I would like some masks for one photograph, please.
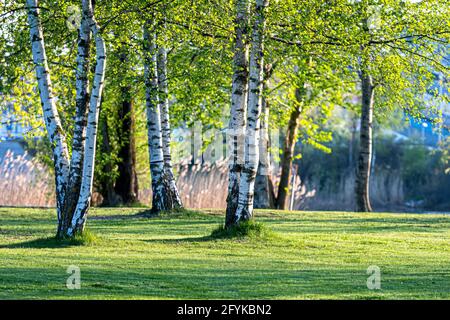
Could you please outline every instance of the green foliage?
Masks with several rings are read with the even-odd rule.
[[[429,160],[428,158],[429,152],[425,146],[419,145],[413,145],[406,148],[403,153],[402,158],[404,165],[402,169],[403,176],[407,187],[412,187],[418,185],[424,184],[427,178],[430,173],[428,170],[424,170],[427,166]]]
[[[268,8],[264,50],[265,63],[273,65],[274,71],[268,82],[268,89],[264,94],[271,108],[270,123],[272,130],[284,129],[293,108],[301,108],[298,136],[302,143],[329,153],[333,129],[328,129],[327,124],[337,105],[358,112],[360,103],[353,98],[360,94],[359,77],[362,72],[370,74],[375,80],[375,116],[378,123],[388,123],[401,118],[403,111],[417,118],[429,118],[437,123],[441,120],[438,105],[449,100],[432,86],[437,80],[445,87],[450,69],[446,66],[450,33],[450,6],[448,0],[399,1],[395,0],[317,1],[284,0],[271,2]],[[149,176],[142,57],[142,26],[147,21],[152,21],[159,45],[168,48],[168,81],[171,105],[170,115],[173,127],[190,128],[200,121],[206,143],[214,139],[207,136],[208,130],[225,127],[229,113],[234,35],[233,24],[235,16],[234,1],[227,0],[171,1],[158,1],[142,0],[131,2],[113,0],[96,2],[95,14],[107,44],[108,59],[101,117],[101,122],[109,129],[110,150],[99,149],[95,176],[97,185],[107,180],[112,182],[117,178],[118,149],[123,141],[118,125],[117,106],[121,100],[121,88],[128,87],[136,107],[136,140],[140,186],[149,186]],[[30,138],[45,136],[39,100],[31,56],[26,12],[21,2],[5,1],[0,14],[0,75],[1,107],[11,106],[23,123],[31,126]],[[40,4],[47,52],[57,104],[70,147],[73,127],[75,80],[75,58],[77,50],[77,31],[67,26],[67,20],[73,12],[71,6],[80,7],[77,0],[41,0]],[[31,141],[30,146],[44,159],[49,160],[49,145]],[[99,147],[103,142],[100,126],[98,138]],[[424,102],[426,93],[430,99]]]
[[[441,159],[443,167],[444,167],[444,171],[446,174],[450,174],[450,137],[447,137],[446,139],[442,141],[440,145],[441,149],[442,155]]]
[[[171,78],[171,92],[173,95],[173,103],[171,107],[172,115],[172,121],[175,126],[184,125],[192,127],[196,121],[200,122],[204,131],[223,127],[228,113],[231,85],[231,64],[232,58],[228,49],[219,44],[196,46],[188,44],[175,49],[169,57],[169,70],[172,74]]]
[[[348,137],[334,133],[332,142],[327,143],[327,148],[331,149],[331,153],[327,154],[311,145],[307,144],[301,144],[297,152],[302,154],[301,160],[296,160],[293,162],[299,166],[298,170],[302,181],[305,182],[314,180],[318,182],[317,186],[320,190],[326,187],[331,188],[333,191],[338,192],[342,191],[341,186],[338,182],[344,177],[348,175],[354,168],[350,167],[349,158],[349,142]]]
[[[431,149],[421,145],[411,145],[402,148],[401,159],[402,166],[401,171],[405,185],[406,195],[408,199],[419,201],[423,201],[425,206],[428,208],[438,209],[447,207],[450,203],[448,195],[444,190],[450,190],[450,177],[446,172],[448,164],[448,149],[443,148],[435,149]]]

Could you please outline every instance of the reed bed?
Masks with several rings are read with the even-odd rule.
[[[15,155],[9,150],[0,162],[0,206],[55,207],[55,202],[53,173],[47,167],[30,158],[27,154],[21,155]],[[226,208],[228,174],[228,168],[226,160],[213,163],[199,163],[195,164],[183,162],[175,166],[177,177],[177,184],[184,206],[188,208]],[[299,208],[306,197],[310,196],[298,179],[294,186],[295,193],[293,209]],[[146,205],[151,205],[151,186],[142,186],[139,195],[140,202]],[[96,205],[101,203],[101,196],[94,190],[92,204]],[[271,176],[276,190],[279,178],[279,172]]]
[[[51,207],[55,205],[54,186],[53,176],[48,168],[29,157],[26,153],[22,155],[16,155],[12,152],[8,150],[3,158],[0,162],[0,206],[19,206],[42,207]]]
[[[227,161],[223,160],[211,164],[209,163],[195,164],[183,162],[176,166],[177,178],[177,184],[183,203],[185,207],[199,209],[206,208],[225,209],[226,205],[228,177],[228,166]],[[314,196],[315,191],[308,191],[305,186],[301,184],[300,177],[296,176],[293,187],[294,192],[293,205],[293,209],[300,208],[306,199]],[[151,205],[151,190],[145,187],[139,194],[140,201],[145,204]],[[280,171],[270,175],[275,188],[275,193],[277,192],[277,188],[280,178]]]

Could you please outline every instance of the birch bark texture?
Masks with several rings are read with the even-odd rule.
[[[166,48],[160,46],[157,51],[157,68],[158,90],[158,97],[161,121],[162,141],[162,147],[164,159],[164,174],[169,186],[170,196],[172,199],[173,209],[181,208],[183,207],[176,184],[173,172],[171,156],[171,147],[170,149],[171,139],[170,119],[169,112],[168,85],[167,76],[167,53]]]
[[[88,76],[89,70],[91,33],[88,19],[90,10],[90,1],[82,0],[82,13],[81,22],[79,30],[78,43],[78,49],[76,61],[77,65],[76,72],[76,112],[74,122],[74,128],[72,140],[72,151],[69,175],[61,221],[58,228],[58,235],[62,235],[67,228],[73,216],[79,196],[81,185],[84,154],[84,147],[86,135],[87,114],[89,102],[89,83]]]
[[[95,40],[96,54],[96,63],[92,91],[90,98],[86,132],[85,149],[81,187],[78,202],[70,226],[67,231],[67,236],[72,236],[76,233],[83,232],[92,194],[96,148],[96,142],[101,99],[104,83],[106,64],[106,49],[104,41],[100,33],[99,27],[94,17],[92,5],[90,0],[83,0],[89,3],[88,19],[92,34]]]
[[[76,78],[76,109],[72,156],[70,160],[65,135],[56,106],[51,87],[50,72],[47,61],[42,27],[40,19],[37,0],[27,0],[28,19],[33,58],[46,128],[52,148],[55,172],[58,224],[57,237],[73,236],[77,232],[83,232],[86,214],[89,207],[92,190],[96,139],[99,108],[105,72],[105,46],[94,17],[91,0],[82,0],[82,19],[79,31]],[[94,36],[96,44],[96,65],[92,91],[93,95],[89,96],[89,87],[88,76],[89,64],[90,32]]]
[[[355,184],[356,210],[360,212],[368,212],[372,211],[369,189],[371,168],[372,164],[372,134],[374,98],[374,89],[375,89],[372,77],[365,72],[361,72],[362,105],[361,106],[360,133],[360,143],[358,155],[356,178]]]
[[[166,210],[170,210],[173,206],[172,199],[170,196],[170,188],[165,177],[164,166],[164,160],[160,111],[158,95],[157,54],[156,37],[154,33],[151,33],[151,23],[147,22],[144,26],[144,44],[143,48],[144,52],[144,78],[146,98],[147,131],[148,135],[149,153],[152,190],[152,212],[155,213]]]
[[[56,105],[52,90],[52,86],[45,48],[42,26],[40,19],[37,0],[27,0],[28,20],[30,32],[31,48],[42,108],[43,116],[48,136],[52,149],[55,173],[56,197],[57,211],[58,221],[61,221],[63,208],[65,191],[69,172],[69,155],[66,140]]]
[[[236,212],[238,204],[240,175],[243,165],[244,143],[248,88],[248,39],[249,0],[236,0],[235,36],[233,65],[232,88],[230,118],[228,126],[227,138],[228,144],[228,170],[228,188],[227,203],[225,225],[230,227],[234,222],[234,216]]]
[[[239,185],[239,194],[238,205],[235,216],[234,223],[251,219],[253,214],[254,188],[255,180],[259,159],[260,122],[262,98],[263,72],[263,66],[264,60],[263,58],[265,22],[265,12],[269,2],[268,0],[256,0],[255,19],[252,33],[249,72],[249,87],[248,102],[247,119],[245,139],[245,146],[244,165],[241,175]]]
[[[266,64],[264,68],[264,78],[262,99],[260,129],[260,139],[259,148],[260,155],[256,178],[255,179],[255,187],[254,208],[274,208],[275,204],[275,198],[273,186],[271,178],[270,146],[269,131],[269,127],[270,105],[265,96],[264,93],[268,91],[268,81],[271,76],[273,69],[271,64]]]

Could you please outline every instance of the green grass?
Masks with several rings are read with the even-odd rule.
[[[227,299],[252,298],[261,299],[375,299],[450,298],[450,216],[440,215],[322,212],[294,212],[256,211],[256,219],[271,236],[253,236],[233,238],[210,236],[223,220],[223,212],[208,210],[201,212],[183,211],[176,214],[149,218],[139,214],[145,210],[139,208],[93,209],[88,220],[88,227],[92,235],[75,243],[66,241],[60,242],[53,240],[56,226],[54,210],[0,208],[0,299],[73,299],[193,299],[198,298]],[[369,290],[366,285],[367,269],[371,264],[381,268],[381,290]],[[67,268],[71,265],[79,266],[81,271],[81,290],[66,289]]]
[[[251,220],[247,221],[243,221],[239,223],[228,228],[224,227],[223,223],[220,224],[217,229],[213,230],[211,234],[211,240],[216,239],[243,239],[264,240],[268,240],[273,238],[274,234],[266,225],[262,223],[255,220]]]

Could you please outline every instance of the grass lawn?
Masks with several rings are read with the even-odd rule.
[[[450,298],[450,216],[440,215],[322,212],[294,212],[256,211],[256,219],[274,231],[274,236],[261,239],[256,238],[236,240],[208,238],[210,234],[223,220],[223,212],[209,210],[152,218],[143,218],[135,215],[143,210],[138,208],[92,209],[87,227],[99,239],[90,245],[62,245],[46,238],[54,235],[56,223],[54,210],[32,209],[0,208],[0,299],[56,299],[73,298],[96,299],[244,299],[373,299]],[[66,289],[67,268],[70,264],[81,268],[81,290]],[[367,267],[375,265],[381,269],[381,290],[369,290],[366,285]]]

